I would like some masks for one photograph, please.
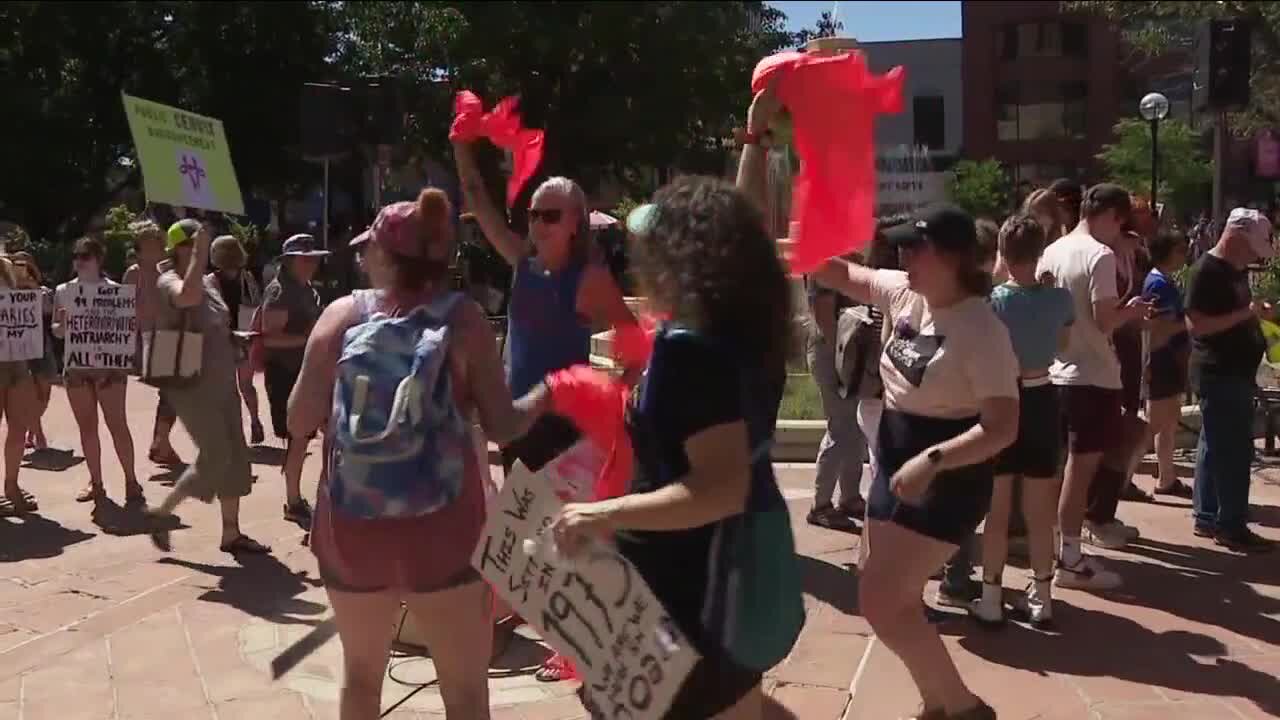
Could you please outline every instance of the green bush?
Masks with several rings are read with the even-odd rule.
[[[807,374],[789,374],[787,380],[779,412],[779,420],[821,420],[825,419],[819,390],[812,376]]]

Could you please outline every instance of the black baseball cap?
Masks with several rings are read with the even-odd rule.
[[[1115,210],[1123,220],[1132,213],[1132,199],[1128,190],[1116,184],[1110,183],[1099,183],[1088,188],[1084,194],[1082,208],[1082,215],[1090,218],[1108,210]]]
[[[972,251],[978,244],[975,222],[971,215],[954,205],[943,202],[927,206],[916,213],[910,221],[884,230],[886,241],[897,246],[909,246],[918,245],[926,241],[931,242],[937,249],[953,252]]]

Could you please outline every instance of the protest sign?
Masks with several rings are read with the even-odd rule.
[[[39,291],[31,290],[8,290],[0,292],[0,336],[3,340],[0,344],[0,361],[6,362],[31,360],[44,357],[42,313],[42,299]]]
[[[122,93],[126,114],[141,166],[147,201],[244,215],[244,206],[221,121]]]
[[[132,370],[134,366],[136,325],[135,287],[131,285],[110,285],[105,283],[94,285],[75,284],[69,287],[69,297],[58,298],[61,305],[67,309],[64,364],[67,370],[95,369]]]
[[[519,615],[532,625],[548,643],[572,659],[583,680],[584,703],[603,712],[604,718],[662,718],[699,657],[676,626],[633,565],[608,544],[596,541],[571,560],[558,556],[548,530],[562,505],[546,467],[535,476],[517,463],[493,505],[472,563]]]

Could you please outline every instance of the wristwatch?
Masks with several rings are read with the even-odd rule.
[[[931,464],[935,466],[939,465],[943,459],[943,453],[940,448],[934,447],[927,452],[926,457]]]

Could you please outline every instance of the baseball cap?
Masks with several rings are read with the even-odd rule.
[[[645,235],[652,226],[655,219],[656,211],[656,206],[651,203],[646,203],[634,208],[628,215],[626,219],[626,228],[629,233],[636,236],[640,236]]]
[[[1268,259],[1275,256],[1275,249],[1271,239],[1272,227],[1270,222],[1265,215],[1253,209],[1239,207],[1232,210],[1227,219],[1223,235],[1237,233],[1247,238],[1252,251],[1259,259]]]
[[[166,239],[166,250],[171,251],[177,247],[193,240],[195,236],[200,230],[202,226],[198,221],[190,218],[185,218],[174,223],[168,228]]]
[[[365,244],[370,238],[371,232],[368,228],[354,237],[349,243],[349,247],[358,248]]]
[[[1111,183],[1099,183],[1088,188],[1084,194],[1082,206],[1082,216],[1094,217],[1109,210],[1114,210],[1123,221],[1133,213],[1133,200],[1129,191],[1119,185]]]
[[[316,239],[311,234],[299,233],[291,236],[283,243],[281,256],[325,257],[330,254],[327,250],[317,249]]]
[[[898,246],[914,246],[929,240],[937,249],[954,252],[969,251],[978,245],[975,222],[969,214],[959,207],[946,203],[937,203],[924,207],[909,221],[885,230],[884,236],[889,243]]]
[[[372,240],[390,252],[407,257],[423,257],[426,252],[426,246],[421,242],[423,227],[422,219],[417,210],[417,202],[401,201],[386,206],[381,210],[368,231],[368,240]]]

